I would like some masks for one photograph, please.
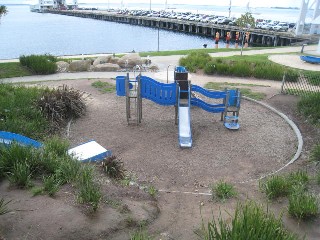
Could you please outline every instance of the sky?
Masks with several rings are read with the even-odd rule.
[[[250,3],[250,7],[300,7],[302,0],[280,0],[282,1],[276,0],[254,0],[248,1],[250,0],[232,0],[232,6],[246,6],[249,1]],[[167,4],[188,4],[205,5],[228,6],[230,1],[231,0],[186,0],[182,1],[176,0],[167,0]],[[0,0],[0,4],[20,3],[35,4],[39,1],[35,0]],[[164,4],[166,0],[123,0],[125,4],[126,3],[151,3],[149,2],[156,3]],[[108,3],[108,0],[78,0],[79,3]],[[120,3],[121,0],[109,0],[110,3]],[[67,2],[72,2],[72,0],[67,0]],[[309,2],[313,2],[312,0]]]

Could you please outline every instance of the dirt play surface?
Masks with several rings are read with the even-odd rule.
[[[64,84],[87,93],[88,112],[84,117],[72,123],[68,138],[73,146],[93,139],[106,148],[111,150],[124,164],[136,184],[126,187],[113,183],[101,174],[98,178],[106,199],[96,214],[89,214],[76,204],[73,191],[66,186],[62,188],[54,199],[47,196],[32,197],[29,191],[10,189],[7,182],[2,182],[0,186],[1,195],[7,199],[13,199],[9,206],[12,212],[0,217],[0,236],[9,239],[129,239],[129,235],[139,223],[144,222],[148,231],[158,239],[198,239],[194,232],[200,227],[201,221],[200,206],[204,220],[212,217],[212,213],[217,217],[221,208],[223,215],[227,216],[225,210],[232,212],[238,200],[252,199],[266,204],[266,198],[259,190],[257,179],[277,170],[287,163],[296,152],[297,139],[292,129],[282,118],[265,108],[249,101],[243,100],[240,113],[240,131],[230,131],[223,127],[219,114],[214,115],[197,108],[191,110],[193,141],[193,149],[180,149],[178,143],[178,130],[174,122],[174,107],[164,107],[143,99],[143,120],[140,126],[127,125],[125,111],[125,97],[116,97],[115,93],[101,93],[90,85],[93,81],[86,79],[43,83],[50,86],[60,86]],[[234,184],[239,194],[236,198],[222,203],[212,199],[210,195],[210,186],[220,180],[224,180]],[[307,234],[307,239],[318,239],[320,235],[319,221],[299,225],[285,214],[284,219],[288,228],[301,234]],[[296,98],[289,96],[274,96],[266,102],[283,111],[292,119],[298,120],[294,109]],[[304,150],[308,151],[315,134],[312,129],[301,125],[302,134],[309,133]],[[157,197],[153,198],[137,186],[153,186],[159,190]],[[306,166],[306,152],[302,157],[288,169],[294,169]],[[285,210],[285,200],[276,204],[275,211]]]

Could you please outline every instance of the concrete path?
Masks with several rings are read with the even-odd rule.
[[[119,75],[124,75],[124,72],[78,72],[76,73],[59,73],[51,75],[38,75],[22,77],[9,78],[0,80],[0,82],[9,83],[30,82],[59,80],[82,79],[97,79],[114,78]],[[145,72],[143,74],[164,82],[168,81],[173,82],[173,72],[174,66],[178,66],[179,60],[184,55],[175,55],[171,56],[162,56],[150,57],[152,62],[159,66],[159,72]],[[312,64],[309,65],[303,62],[294,55],[277,55],[269,58],[271,60],[281,64],[298,68],[311,70],[309,67],[316,71],[320,71],[320,67]],[[243,51],[243,55],[269,54],[300,53],[302,47],[298,46],[296,47],[287,47],[268,49],[255,50]],[[203,75],[191,74],[191,79],[197,82],[198,85],[209,81],[213,81],[216,77],[204,76]],[[210,53],[211,57],[224,57],[236,55],[240,55],[240,51],[233,51],[227,52]],[[309,53],[316,53],[317,47],[315,44],[304,48]],[[101,56],[101,54],[97,54],[94,55],[63,56],[67,58],[71,57],[76,58]],[[274,81],[263,81],[263,84],[272,85],[279,87],[279,83],[274,83]],[[17,62],[19,59],[13,59],[11,60],[0,60],[0,62]],[[238,79],[235,81],[240,82],[238,81],[244,82],[248,80],[244,79]],[[249,81],[253,83],[254,79]],[[295,65],[289,65],[289,63],[294,64]],[[260,84],[262,82],[257,80]]]

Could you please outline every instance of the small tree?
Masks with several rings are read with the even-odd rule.
[[[242,28],[246,28],[249,24],[251,27],[255,27],[255,19],[250,12],[246,12],[246,13],[241,15],[241,17],[236,20],[236,24],[240,27]]]
[[[1,18],[2,16],[7,14],[8,12],[7,7],[3,5],[1,6],[0,7],[0,20],[1,22]]]

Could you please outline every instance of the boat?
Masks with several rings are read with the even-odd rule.
[[[303,61],[310,63],[316,64],[320,64],[320,57],[310,56],[300,56],[300,59]]]

